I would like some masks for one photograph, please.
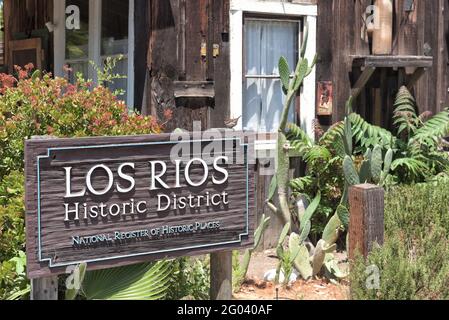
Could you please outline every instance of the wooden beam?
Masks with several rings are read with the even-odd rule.
[[[352,262],[360,254],[365,257],[371,252],[375,243],[382,245],[384,240],[384,189],[378,186],[368,184],[352,186],[349,191],[350,213],[349,238],[349,257]]]
[[[417,68],[410,78],[407,83],[407,86],[408,90],[412,90],[414,86],[418,81],[425,73],[428,70],[424,68]]]
[[[175,98],[214,98],[215,96],[214,81],[174,81],[174,94]]]
[[[58,276],[53,276],[55,277],[44,278],[32,279],[31,282],[31,300],[58,300]]]
[[[368,67],[366,68],[365,68],[352,89],[352,96],[355,100],[360,94],[365,87],[368,82],[375,71],[377,69],[374,67]]]
[[[433,57],[429,56],[410,56],[406,55],[390,56],[392,55],[384,56],[371,56],[373,55],[361,56],[355,55],[351,56],[353,60],[353,67],[359,67],[392,68],[403,68],[407,67],[426,68],[431,68],[433,65]]]
[[[210,259],[210,300],[232,300],[232,251],[227,252],[222,252],[211,254]]]

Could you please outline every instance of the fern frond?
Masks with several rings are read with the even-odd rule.
[[[424,177],[429,170],[429,168],[425,162],[421,160],[416,158],[407,157],[405,158],[401,158],[394,161],[393,162],[391,166],[392,171],[395,172],[399,170],[403,170],[408,177]]]
[[[342,121],[335,124],[328,129],[320,139],[318,144],[325,147],[329,150],[333,151],[336,155],[343,159],[346,155],[343,139],[342,139],[345,130],[343,121]]]
[[[446,137],[449,133],[449,111],[446,110],[439,113],[431,118],[422,125],[416,132],[412,139],[411,143],[416,142],[427,145],[431,147],[436,148],[442,138]]]
[[[407,138],[414,134],[418,128],[421,121],[417,114],[416,102],[414,98],[407,88],[404,86],[400,88],[395,100],[394,106],[395,110],[394,109],[393,123],[397,128],[397,132],[399,136],[406,131],[407,133]]]
[[[304,176],[306,177],[302,177],[294,179],[290,181],[290,187],[292,188],[293,192],[297,192],[300,193],[304,192],[304,190],[312,185],[314,180],[312,176]]]
[[[291,123],[289,124],[288,125],[288,130],[287,137],[290,142],[291,146],[292,147],[301,155],[303,155],[308,152],[312,147],[313,149],[314,144],[312,140],[304,130],[295,124]]]
[[[357,144],[358,142],[362,147],[369,148],[379,145],[385,149],[391,148],[394,146],[396,138],[387,130],[369,123],[356,113],[353,113],[349,115],[352,125],[353,135]]]
[[[311,164],[319,160],[320,160],[326,163],[330,161],[332,157],[332,155],[330,151],[324,146],[313,146],[309,151],[304,154],[304,160],[305,160],[307,164]]]

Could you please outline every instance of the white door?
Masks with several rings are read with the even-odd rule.
[[[64,68],[65,64],[72,70],[69,74],[70,80],[73,81],[77,72],[81,72],[86,78],[98,81],[96,73],[89,61],[93,62],[98,66],[102,66],[107,57],[123,56],[115,68],[114,73],[126,76],[126,79],[119,79],[108,85],[112,91],[117,90],[123,90],[124,94],[120,98],[125,101],[133,109],[134,100],[134,0],[58,0],[54,2],[55,44],[54,52],[55,60],[55,68],[54,72],[56,76],[65,76]]]

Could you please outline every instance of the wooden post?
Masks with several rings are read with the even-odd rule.
[[[232,300],[232,251],[227,252],[222,252],[211,254],[210,261],[211,270],[210,273],[210,300]]]
[[[31,282],[31,291],[30,300],[58,300],[58,276],[53,276],[55,277],[32,279]],[[36,140],[45,140],[57,138],[53,136],[32,136],[31,139]]]
[[[374,243],[383,244],[384,238],[384,189],[378,186],[368,184],[352,186],[349,191],[350,213],[349,238],[349,257],[352,262],[356,257],[358,253],[366,257],[372,249]]]
[[[31,300],[58,300],[58,278],[56,275],[55,277],[45,278],[33,279],[31,282]]]

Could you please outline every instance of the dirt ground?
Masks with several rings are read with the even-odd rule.
[[[332,283],[325,279],[311,280],[307,281],[299,280],[287,288],[281,286],[277,287],[272,283],[263,282],[264,275],[267,271],[276,268],[278,261],[275,256],[274,249],[259,253],[255,253],[252,257],[247,277],[248,279],[242,287],[239,293],[235,294],[234,298],[238,300],[271,300],[275,299],[284,300],[347,300],[349,296],[349,288],[346,283]],[[339,253],[336,255],[340,262],[340,267],[343,271],[347,268],[346,261],[346,253]]]

